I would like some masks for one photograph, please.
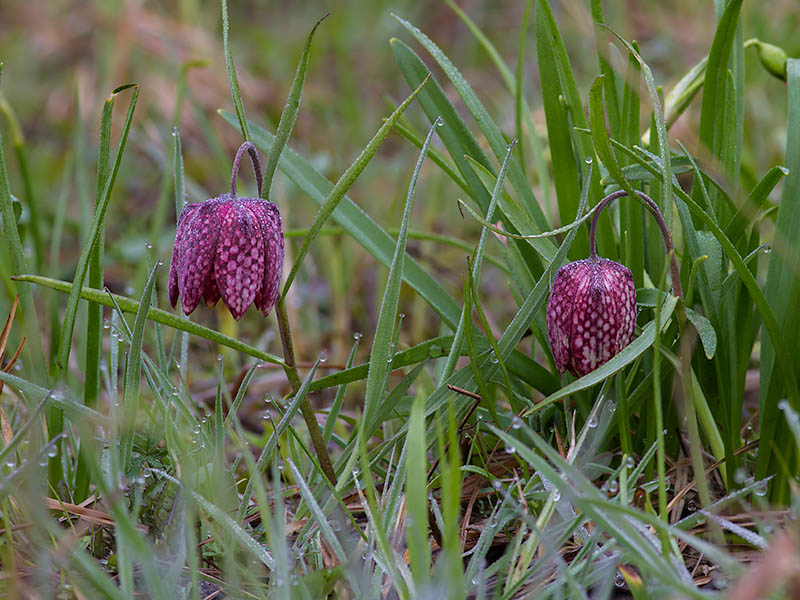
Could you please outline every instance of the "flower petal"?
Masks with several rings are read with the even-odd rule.
[[[548,334],[556,366],[560,373],[567,370],[570,360],[570,335],[572,324],[572,314],[574,307],[574,298],[582,271],[581,260],[561,267],[554,278],[546,311]]]
[[[257,218],[244,202],[237,200],[221,204],[218,215],[221,228],[214,263],[214,272],[219,293],[235,319],[239,319],[253,301],[262,284],[264,272],[264,242]]]
[[[180,257],[183,235],[189,218],[201,204],[197,203],[192,203],[185,206],[178,219],[176,235],[171,260],[169,274],[169,283],[168,287],[171,306],[175,308],[179,294],[179,273]]]
[[[203,202],[188,218],[183,233],[179,249],[180,262],[179,267],[178,280],[182,301],[183,311],[188,315],[196,308],[203,296],[213,269],[218,239],[220,235],[220,222],[217,214],[225,196]]]
[[[279,293],[284,255],[284,238],[279,210],[275,204],[268,201],[253,199],[246,199],[247,206],[255,213],[261,230],[264,242],[264,271],[262,284],[255,298],[256,307],[266,316],[275,304]]]

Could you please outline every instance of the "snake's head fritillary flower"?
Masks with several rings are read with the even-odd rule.
[[[567,264],[559,269],[553,282],[546,312],[548,334],[556,366],[561,373],[568,370],[577,377],[587,374],[606,362],[631,342],[637,317],[635,290],[631,271],[626,267],[611,260],[593,257]]]
[[[169,298],[174,308],[180,295],[184,313],[190,314],[203,298],[210,308],[221,298],[235,319],[239,319],[252,302],[266,316],[275,304],[279,292],[284,252],[284,241],[279,211],[274,203],[259,198],[237,197],[236,184],[239,163],[246,150],[252,159],[260,193],[261,187],[261,172],[255,147],[248,141],[239,148],[233,166],[231,192],[201,202],[186,205],[179,218],[169,274]]]

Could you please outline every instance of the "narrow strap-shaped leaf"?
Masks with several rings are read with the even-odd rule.
[[[699,139],[715,158],[723,159],[726,124],[726,114],[734,109],[727,106],[729,102],[733,106],[734,98],[728,97],[729,79],[729,63],[737,30],[742,0],[729,0],[726,5],[718,24],[711,47],[706,68],[702,96]],[[719,217],[726,217],[721,211],[724,207],[718,200],[716,194],[712,194],[712,204]],[[697,201],[699,191],[692,195]]]
[[[221,0],[222,22],[223,45],[226,67],[229,83],[230,90],[242,137],[246,140],[250,140],[247,121],[243,105],[237,76],[233,59],[229,36],[229,22],[227,0]]]
[[[772,471],[767,467],[773,447],[771,443],[779,426],[778,421],[783,419],[777,407],[778,401],[788,393],[794,411],[800,410],[800,399],[793,392],[790,380],[775,370],[776,362],[779,369],[782,363],[788,361],[791,370],[798,374],[800,339],[797,334],[800,328],[800,255],[795,244],[800,237],[800,59],[789,59],[787,63],[788,125],[786,141],[786,165],[790,171],[785,181],[776,220],[773,247],[770,257],[765,292],[766,300],[773,309],[776,320],[782,331],[787,332],[786,345],[782,348],[770,334],[769,340],[763,335],[760,370],[760,405],[761,441],[756,467],[756,478],[762,478]]]
[[[283,366],[285,362],[280,357],[260,350],[245,343],[170,312],[159,309],[151,306],[146,314],[149,319],[162,324],[203,338],[261,360]],[[138,313],[140,303],[132,299],[92,288],[83,287],[80,292],[80,297],[88,301],[113,308],[117,304],[122,311],[134,314]],[[16,280],[34,283],[60,292],[69,294],[73,287],[72,283],[34,275],[23,275],[15,278]]]
[[[141,378],[142,360],[142,349],[147,315],[153,296],[152,292],[155,284],[155,277],[159,266],[158,262],[153,268],[145,285],[141,300],[136,314],[129,353],[125,371],[122,412],[123,418],[120,445],[121,458],[120,463],[125,473],[129,470],[134,438],[136,419],[139,403],[139,391]]]
[[[507,143],[500,130],[465,79],[452,62],[433,41],[415,26],[396,15],[393,15],[426,49],[442,68],[454,86],[486,137],[496,158],[500,161],[505,154]],[[548,226],[547,220],[532,192],[516,159],[512,158],[509,168],[509,179],[533,220],[541,230],[546,230]]]
[[[309,34],[304,47],[289,94],[276,131],[276,140],[270,149],[264,171],[262,193],[262,198],[269,199],[273,177],[281,154],[292,132],[299,110],[309,59],[311,46],[314,34],[319,25],[329,15],[325,15],[314,26]]]
[[[397,120],[412,102],[427,83],[426,78],[384,122],[353,163],[349,166],[336,183],[317,213],[298,253],[294,263],[286,279],[282,293],[285,297],[312,243],[316,238],[325,223],[343,199],[348,190],[375,154],[382,143],[388,135]]]
[[[383,395],[387,372],[392,359],[391,352],[394,324],[398,306],[411,210],[419,174],[439,123],[438,118],[429,131],[410,181],[399,234],[386,285],[379,313],[378,320],[371,350],[364,402],[363,430],[372,430],[372,421],[377,414],[378,406]]]
[[[130,88],[134,91],[128,109],[113,164],[101,196],[97,201],[94,217],[81,252],[74,276],[74,285],[71,290],[64,315],[62,332],[57,357],[56,371],[58,380],[64,376],[68,367],[75,321],[80,293],[87,271],[91,250],[98,241],[113,187],[125,148],[139,94],[139,84],[129,84],[115,89],[112,93],[112,97]]]

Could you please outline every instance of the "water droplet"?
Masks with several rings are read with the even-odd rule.
[[[759,482],[754,490],[755,495],[762,497],[766,495],[767,493],[767,483],[766,481],[762,481],[760,482]]]
[[[445,123],[444,122],[442,119],[439,119],[437,123],[437,127],[440,127],[444,126]]]
[[[634,461],[633,457],[629,456],[626,459],[626,467],[629,469],[633,469],[635,465],[635,461]]]
[[[14,460],[10,460],[6,462],[6,466],[10,469],[12,470],[16,468],[16,463]]]
[[[606,406],[607,411],[613,414],[616,410],[617,406],[616,402],[612,401],[610,401]]]
[[[398,318],[401,320],[403,320],[405,317],[406,316],[404,312],[402,312],[398,314]]]
[[[516,452],[516,448],[513,446],[506,446],[505,448],[505,452],[508,454],[515,454]]]
[[[618,588],[623,588],[625,585],[625,581],[624,577],[621,572],[617,571],[617,572],[614,579],[614,585]]]
[[[330,525],[333,530],[336,531],[340,531],[341,529],[341,525],[339,521],[334,519],[330,521]]]
[[[318,359],[321,364],[327,362],[327,354],[324,350],[319,356],[319,359]]]
[[[157,264],[159,267],[164,265],[164,261],[163,260],[159,260],[158,259]]]
[[[690,500],[687,504],[687,510],[692,513],[696,512],[697,508],[696,504],[694,500]]]
[[[271,394],[267,394],[264,399],[265,404],[269,404],[273,402],[273,398]]]
[[[553,494],[553,500],[557,502],[560,500],[561,496],[561,494],[559,490],[555,490]]]
[[[772,249],[771,246],[766,246],[763,250],[764,254],[768,254],[771,253]]]
[[[585,159],[585,163],[588,164],[592,164],[593,160],[593,157],[591,156],[587,156]]]
[[[497,489],[499,490],[501,488],[502,484],[500,481],[501,480],[496,480],[493,482],[493,486]]]
[[[609,487],[609,493],[614,494],[618,492],[619,487],[618,482],[615,480],[610,482]]]
[[[517,416],[516,415],[512,418],[512,422],[511,425],[512,429],[519,429],[522,427],[523,423],[521,419]]]
[[[664,436],[667,436],[668,434],[668,430],[666,429],[664,429],[663,432],[662,432]]]
[[[148,242],[145,242],[145,248],[149,250],[153,248],[153,247],[152,243]]]
[[[103,321],[103,328],[105,329],[109,329],[110,327],[110,321],[107,319]]]
[[[47,456],[50,458],[55,458],[57,454],[57,450],[54,448],[52,448],[47,451]]]
[[[588,427],[591,428],[596,428],[598,425],[598,420],[596,415],[592,415],[587,423]]]
[[[609,493],[608,492],[609,487],[608,482],[604,482],[600,489],[601,493],[605,494]]]
[[[265,364],[264,361],[258,361],[255,365],[256,368],[260,368],[264,367]]]
[[[359,332],[355,332],[353,335],[353,339],[356,341],[362,340],[363,334]]]
[[[489,359],[491,363],[496,364],[500,361],[499,360],[494,351],[492,351],[489,356]]]
[[[746,481],[747,477],[746,471],[742,468],[737,468],[734,474],[734,481],[738,484],[742,484]]]
[[[222,354],[218,354],[217,356],[217,360],[218,362],[222,362],[223,360],[223,356]]]

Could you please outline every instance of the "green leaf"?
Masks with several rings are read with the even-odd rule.
[[[147,313],[147,318],[162,324],[203,338],[261,360],[283,366],[284,362],[280,357],[267,353],[238,340],[174,314],[151,306]],[[88,301],[113,308],[116,303],[123,312],[137,314],[141,305],[138,301],[125,297],[92,288],[83,287],[80,292],[80,297]],[[69,294],[73,287],[72,283],[34,275],[21,275],[13,279],[20,281],[29,282]]]
[[[352,164],[346,169],[330,192],[317,213],[297,255],[283,287],[282,296],[285,297],[311,245],[328,219],[336,209],[339,204],[345,197],[346,192],[352,185],[375,154],[380,146],[391,130],[394,124],[413,101],[428,81],[427,77],[384,122],[374,136]]]
[[[134,323],[133,333],[125,371],[122,408],[123,419],[120,443],[121,458],[120,463],[125,473],[129,470],[135,432],[136,417],[139,404],[139,393],[142,365],[142,348],[147,315],[153,296],[152,292],[155,284],[155,278],[159,265],[155,264],[145,285]]]
[[[116,95],[132,87],[133,92],[111,170],[107,178],[102,194],[97,200],[94,217],[80,255],[73,280],[74,284],[70,292],[63,318],[63,326],[58,350],[56,367],[57,379],[63,378],[68,368],[74,328],[80,294],[88,268],[91,251],[101,237],[107,208],[125,148],[139,94],[139,84],[129,84],[115,89],[107,101],[112,103]]]
[[[686,308],[687,316],[694,326],[698,333],[707,359],[711,360],[715,356],[717,345],[717,338],[716,331],[710,321],[706,317],[687,307]]]
[[[796,411],[800,410],[800,401],[789,377],[776,371],[776,360],[779,370],[782,363],[788,361],[790,372],[799,373],[800,338],[797,334],[800,328],[800,255],[795,245],[800,237],[800,59],[791,59],[787,61],[788,127],[786,141],[786,165],[790,172],[786,178],[776,220],[773,247],[770,257],[764,296],[774,311],[777,326],[787,333],[787,344],[781,347],[772,336],[762,336],[760,375],[761,442],[756,468],[756,478],[762,478],[775,471],[768,464],[775,466],[771,442],[779,427],[784,428],[785,424],[779,425],[781,417],[776,404],[785,395],[789,395],[792,407]]]
[[[299,110],[309,59],[312,40],[316,30],[329,13],[316,23],[309,34],[303,50],[286,104],[282,112],[276,132],[276,140],[270,149],[263,175],[263,182],[262,195],[265,199],[269,199],[273,177],[281,154],[292,132]]]
[[[243,105],[236,72],[233,60],[229,36],[229,20],[228,15],[227,0],[221,0],[222,22],[223,45],[226,67],[229,83],[230,90],[236,113],[239,125],[240,132],[245,140],[250,140],[247,121]]]
[[[430,130],[421,151],[410,182],[399,234],[380,308],[376,329],[371,349],[364,401],[363,430],[371,431],[384,391],[389,365],[392,359],[393,333],[399,299],[411,211],[419,174],[439,123],[437,119]]]
[[[742,0],[729,0],[719,21],[710,50],[705,72],[700,118],[699,140],[711,153],[713,157],[722,159],[725,164],[725,153],[730,151],[725,144],[726,136],[731,135],[726,119],[735,118],[733,106],[735,105],[734,99],[729,92],[729,64],[737,30]],[[723,212],[724,206],[719,200],[716,194],[712,194],[712,204],[719,218],[725,216]],[[694,192],[693,197],[697,200],[699,192]],[[734,173],[730,170],[729,175]]]

